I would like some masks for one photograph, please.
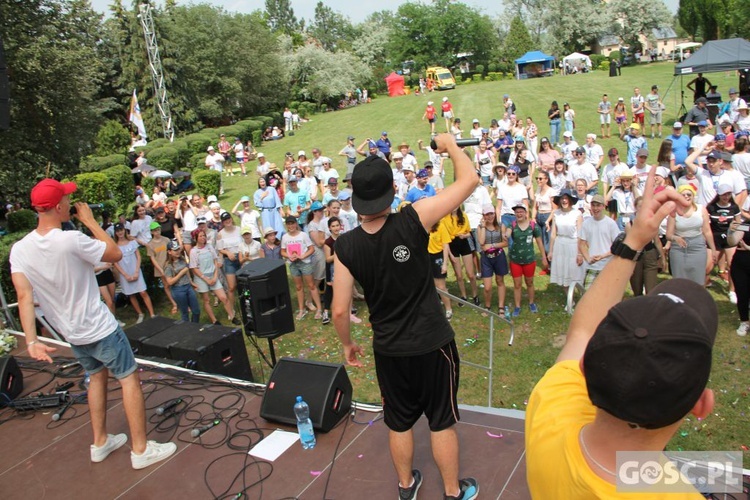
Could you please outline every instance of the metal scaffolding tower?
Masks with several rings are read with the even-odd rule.
[[[139,16],[144,35],[153,85],[155,90],[156,104],[157,111],[161,119],[163,129],[164,137],[173,142],[175,134],[171,115],[171,111],[164,79],[164,74],[159,51],[150,3],[143,3],[139,5]]]

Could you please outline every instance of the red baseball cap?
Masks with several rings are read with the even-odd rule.
[[[56,180],[47,178],[41,181],[35,185],[31,192],[31,202],[32,206],[47,209],[52,208],[59,204],[63,197],[76,191],[77,186],[74,182],[62,183]]]

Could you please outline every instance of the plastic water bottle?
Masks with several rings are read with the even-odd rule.
[[[302,396],[296,396],[296,403],[294,406],[294,412],[296,416],[298,432],[303,449],[310,449],[314,448],[316,444],[316,440],[311,419],[309,417],[309,405],[303,400]]]

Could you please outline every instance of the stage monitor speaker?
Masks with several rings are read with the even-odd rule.
[[[253,378],[241,329],[179,321],[170,327],[148,338],[143,340],[141,355],[183,361],[185,367],[203,372],[227,376],[253,382]]]
[[[178,321],[173,319],[159,316],[155,316],[146,320],[141,323],[132,325],[124,330],[132,349],[135,354],[141,354],[143,341],[165,330],[174,326]]]
[[[352,387],[344,365],[282,357],[275,366],[268,383],[259,414],[265,419],[291,425],[297,424],[293,408],[297,397],[301,395],[310,407],[310,415],[314,428],[322,432],[328,432],[347,416],[351,408],[352,394]]]
[[[11,401],[20,395],[23,390],[23,375],[14,357],[12,356],[2,356],[0,359],[0,407],[4,407]]]
[[[8,129],[10,125],[10,92],[8,70],[5,60],[2,39],[0,39],[0,129]]]
[[[236,274],[238,290],[237,294],[240,300],[241,311],[246,334],[264,338],[275,338],[295,330],[293,313],[286,267],[283,260],[257,259],[246,264],[239,269]]]

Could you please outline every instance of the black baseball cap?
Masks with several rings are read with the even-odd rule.
[[[232,217],[230,213],[228,212],[223,212],[220,217],[220,220],[223,221],[227,220],[232,219]]]
[[[390,206],[394,197],[393,174],[387,161],[376,156],[371,156],[354,166],[351,182],[352,190],[352,202],[354,210],[360,215],[369,215],[378,213]]]
[[[612,307],[597,328],[586,349],[583,359],[583,370],[590,399],[595,406],[632,425],[649,429],[662,428],[677,422],[690,412],[705,388],[711,372],[712,350],[718,326],[718,311],[715,301],[702,285],[686,279],[673,278],[658,285],[648,295],[626,300]]]

